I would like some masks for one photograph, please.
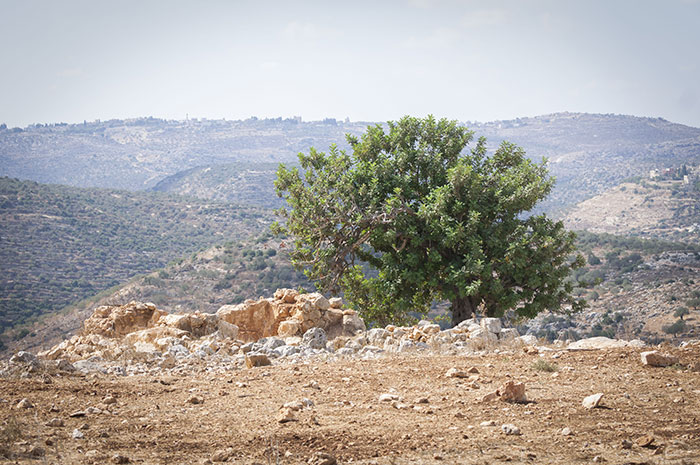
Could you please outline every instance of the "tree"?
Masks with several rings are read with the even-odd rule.
[[[686,328],[687,326],[685,321],[681,319],[677,320],[677,321],[670,325],[663,326],[662,329],[666,334],[672,334],[675,338],[678,333],[682,333]]]
[[[566,279],[571,269],[584,265],[583,256],[572,257],[575,235],[544,215],[523,215],[549,194],[554,182],[544,165],[531,162],[520,147],[505,142],[489,157],[484,137],[468,148],[474,134],[454,121],[405,117],[399,121],[387,123],[388,132],[380,125],[370,126],[361,138],[346,135],[352,154],[332,146],[327,154],[311,148],[308,154],[299,154],[300,169],[280,166],[275,183],[278,195],[286,199],[289,208],[277,211],[286,220],[272,229],[293,236],[292,261],[324,292],[344,291],[346,299],[368,319],[383,323],[402,319],[409,311],[426,312],[433,300],[450,300],[454,325],[480,310],[488,316],[499,316],[511,308],[519,315],[530,317],[545,309],[556,310],[569,303],[574,311],[584,304],[571,296],[572,286]]]
[[[679,317],[681,321],[682,319],[683,321],[684,316],[689,314],[689,312],[688,308],[684,307],[680,307],[674,312],[674,316]]]
[[[688,307],[693,307],[693,310],[697,310],[700,305],[700,299],[699,297],[696,297],[689,299],[686,301],[686,305],[690,306]]]

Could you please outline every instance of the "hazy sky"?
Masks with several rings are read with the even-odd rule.
[[[446,0],[344,1],[252,1],[0,0],[0,120],[9,126],[144,116],[180,119],[195,117],[236,119],[301,115],[306,121],[328,117],[381,122],[407,114],[443,116],[464,121],[488,121],[564,111],[629,114],[658,117],[700,127],[700,0],[470,1]]]

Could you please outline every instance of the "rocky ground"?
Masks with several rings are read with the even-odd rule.
[[[679,358],[675,366],[653,367],[642,364],[639,349],[630,347],[577,351],[554,347],[506,348],[456,356],[432,352],[382,355],[371,359],[348,358],[329,361],[319,358],[267,366],[207,372],[205,364],[186,374],[120,376],[41,369],[26,370],[0,380],[0,455],[15,463],[86,463],[199,464],[224,461],[241,464],[352,463],[370,464],[449,463],[482,464],[501,463],[552,463],[687,464],[700,462],[700,374],[698,370],[700,343],[691,343],[682,348],[661,348]],[[526,402],[509,402],[492,393],[506,382],[524,383]],[[600,403],[594,408],[583,407],[583,398],[602,392]]]

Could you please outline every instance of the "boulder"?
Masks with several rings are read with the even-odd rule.
[[[587,350],[606,349],[627,347],[628,343],[627,341],[611,339],[606,337],[599,336],[579,340],[572,343],[567,346],[567,350]]]
[[[86,335],[94,334],[110,338],[122,337],[129,333],[154,326],[155,322],[168,313],[161,310],[156,309],[155,305],[150,303],[130,302],[129,304],[118,306],[101,306],[97,308],[89,318],[85,320],[81,334]]]
[[[481,323],[481,327],[493,334],[500,334],[502,327],[500,318],[482,318]]]
[[[222,320],[235,325],[239,327],[239,333],[238,338],[246,342],[255,341],[263,337],[277,335],[277,330],[281,321],[276,317],[274,309],[270,301],[265,299],[257,301],[249,300],[241,304],[235,305],[225,305],[219,308],[216,315]]]
[[[123,338],[123,342],[132,346],[136,346],[146,344],[154,346],[152,350],[158,350],[162,351],[167,349],[174,340],[179,340],[190,333],[186,331],[173,327],[159,326],[129,333]]]
[[[322,349],[326,347],[327,337],[325,332],[322,328],[313,328],[304,333],[302,340],[302,343],[308,346],[313,349]]]
[[[509,402],[513,402],[522,403],[527,401],[525,393],[525,383],[517,383],[513,381],[509,381],[497,389],[497,393],[501,400]]]
[[[599,406],[603,396],[603,393],[598,393],[586,397],[583,399],[582,404],[583,407],[589,409],[595,408]]]
[[[644,365],[655,367],[664,367],[673,365],[679,363],[679,358],[668,354],[662,354],[657,351],[648,351],[641,353],[641,360]]]

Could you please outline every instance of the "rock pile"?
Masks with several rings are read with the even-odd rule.
[[[440,353],[465,354],[511,346],[531,346],[537,343],[533,336],[520,336],[515,328],[502,328],[501,320],[496,318],[469,319],[450,329],[441,330],[440,326],[428,321],[422,321],[413,326],[390,326],[367,330],[363,321],[353,310],[344,308],[340,298],[328,299],[318,293],[301,293],[291,289],[278,289],[272,298],[247,301],[238,305],[225,305],[215,313],[169,314],[148,303],[132,302],[124,306],[99,306],[86,321],[79,334],[40,354],[41,363],[63,364],[83,372],[96,371],[121,375],[170,370],[174,372],[194,370],[220,371],[245,367],[252,368],[277,363],[293,363],[316,357],[329,359],[350,357],[373,358],[384,354],[435,351]],[[39,364],[31,354],[24,353],[15,361],[24,367]]]

